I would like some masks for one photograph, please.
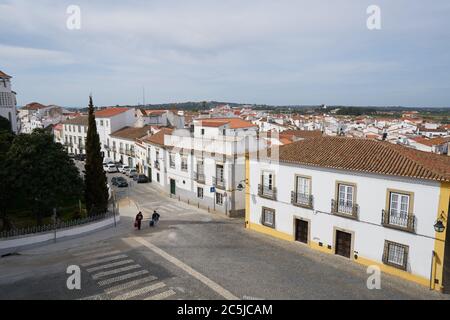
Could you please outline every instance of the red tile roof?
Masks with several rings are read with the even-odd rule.
[[[446,181],[450,182],[450,157],[428,153],[386,142],[374,140],[357,138],[333,137],[322,137],[303,140],[279,147],[279,155],[280,161],[327,168],[332,168],[352,171],[399,176],[440,181]]]
[[[98,118],[107,118],[112,117],[127,111],[131,109],[124,107],[112,107],[114,108],[109,108],[101,110],[96,111],[95,113],[95,117]]]
[[[145,142],[162,146],[164,146],[164,136],[167,135],[171,135],[173,130],[174,129],[166,128],[162,128],[162,129],[153,135],[142,139],[143,142]]]
[[[431,139],[423,137],[416,137],[414,138],[410,139],[420,144],[428,146],[432,146],[441,145],[449,142],[450,138],[440,137],[433,138]]]
[[[37,110],[48,107],[37,102],[32,102],[28,104],[21,109],[26,110]]]
[[[12,77],[10,76],[5,73],[1,71],[0,72],[0,78],[5,79],[9,79]]]
[[[196,119],[200,121],[202,126],[207,127],[220,127],[227,124],[229,125],[230,129],[237,129],[244,128],[257,127],[257,125],[239,118],[210,118],[206,119]]]
[[[297,138],[304,139],[309,138],[320,137],[324,134],[319,130],[286,130],[279,133],[280,137],[291,138],[289,139]]]
[[[129,126],[120,129],[110,134],[111,137],[126,139],[131,140],[138,139],[143,137],[147,135],[150,131],[152,127],[151,125],[146,125],[148,126],[140,127],[127,127]]]

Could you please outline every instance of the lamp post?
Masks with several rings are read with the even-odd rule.
[[[443,222],[444,219],[445,221],[444,212],[443,210],[438,220],[436,222],[435,221],[434,228],[436,232],[441,233],[445,230],[445,226]]]

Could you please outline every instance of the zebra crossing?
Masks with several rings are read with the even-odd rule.
[[[151,275],[149,270],[144,269],[141,265],[137,263],[126,254],[118,250],[113,249],[107,244],[100,243],[93,248],[83,249],[75,249],[70,251],[71,255],[83,261],[80,264],[103,291],[102,293],[96,295],[83,298],[85,300],[130,300],[134,299],[155,300],[160,300],[174,297],[178,293],[169,287],[155,275]]]

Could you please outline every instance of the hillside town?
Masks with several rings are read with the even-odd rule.
[[[286,241],[303,243],[318,251],[341,256],[364,266],[376,265],[389,274],[440,291],[450,286],[443,277],[450,258],[445,254],[446,224],[450,195],[450,125],[426,120],[416,111],[406,111],[397,117],[358,116],[338,115],[335,109],[324,106],[313,114],[290,113],[256,109],[246,105],[236,107],[225,104],[204,110],[153,109],[147,106],[125,107],[95,107],[95,120],[99,138],[104,171],[109,175],[125,174],[132,181],[149,183],[167,197],[177,199],[212,214],[217,213],[226,217],[244,219],[244,228]],[[52,133],[54,141],[61,144],[72,159],[83,162],[86,158],[86,142],[89,124],[87,112],[34,102],[18,107],[10,75],[0,71],[1,87],[1,115],[9,120],[16,134],[30,134],[36,129],[45,129]],[[114,176],[109,184],[118,186],[123,178]]]

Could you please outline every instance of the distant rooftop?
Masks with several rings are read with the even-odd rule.
[[[0,78],[3,79],[9,79],[12,77],[8,75],[0,70]]]
[[[131,109],[124,107],[112,107],[114,108],[109,108],[96,111],[95,113],[95,117],[98,118],[107,118],[115,116],[119,114],[127,111]]]
[[[258,126],[248,121],[243,120],[240,118],[207,118],[205,119],[197,119],[195,120],[200,121],[202,126],[207,127],[220,127],[227,124],[229,125],[231,129],[236,129],[253,127],[257,127]]]
[[[110,134],[111,137],[120,138],[130,140],[138,139],[143,137],[147,135],[150,131],[152,127],[151,125],[146,125],[148,126],[140,127],[127,127],[129,126],[120,129]]]

